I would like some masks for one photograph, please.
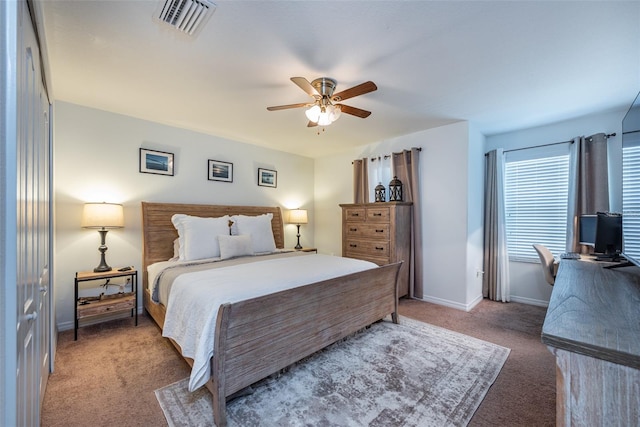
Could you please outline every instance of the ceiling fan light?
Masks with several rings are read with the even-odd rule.
[[[324,112],[320,114],[317,124],[321,126],[327,126],[331,124],[332,122],[331,118],[330,117],[330,113],[328,112]]]
[[[340,117],[341,113],[341,109],[339,106],[335,106],[331,105],[328,109],[329,118],[331,122],[335,121]]]
[[[317,123],[321,114],[321,110],[319,106],[315,105],[307,110],[306,110],[305,114],[310,121],[316,123]]]

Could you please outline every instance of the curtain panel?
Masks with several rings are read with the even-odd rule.
[[[485,177],[484,181],[485,197],[484,224],[483,297],[498,301],[506,302],[510,301],[509,270],[509,261],[507,249],[505,208],[504,201],[504,159],[503,150],[499,149],[486,153]]]
[[[404,262],[409,262],[409,296],[412,298],[423,298],[424,292],[422,280],[423,276],[423,265],[422,261],[423,257],[422,236],[422,215],[419,185],[419,160],[420,148],[412,148],[412,149],[392,154],[392,163],[393,173],[403,184],[403,197],[405,201],[413,203],[411,219],[411,228],[410,259]]]
[[[353,181],[354,203],[369,203],[369,194],[368,183],[369,179],[368,166],[368,161],[367,157],[362,159],[353,160]]]
[[[569,197],[567,225],[567,250],[573,252],[582,252],[589,251],[589,248],[579,244],[579,217],[584,214],[592,214],[609,211],[608,161],[607,152],[607,137],[605,133],[600,133],[585,137],[577,137],[573,139],[570,156],[571,160],[570,166]]]

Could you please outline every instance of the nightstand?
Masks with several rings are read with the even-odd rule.
[[[89,271],[77,272],[74,281],[74,340],[77,340],[77,334],[80,319],[87,319],[100,316],[106,314],[130,310],[132,317],[135,317],[135,327],[138,323],[137,306],[137,281],[138,275],[136,269],[132,268],[125,271],[119,271],[117,268],[107,272],[97,272]],[[106,286],[113,278],[121,278],[125,282],[123,286],[130,286],[132,291],[113,294],[108,294],[102,293],[95,296],[88,296],[79,298],[79,287],[81,283],[93,281],[99,281],[103,280],[106,282],[97,286]]]

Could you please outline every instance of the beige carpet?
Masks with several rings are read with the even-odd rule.
[[[468,423],[500,371],[509,354],[509,349],[464,335],[403,317],[400,325],[384,322],[377,323],[370,328],[328,348],[291,367],[288,371],[268,378],[253,386],[252,393],[235,399],[227,404],[227,418],[230,426],[460,426]],[[186,426],[213,425],[210,393],[204,388],[189,394],[186,379],[155,391],[170,426]]]

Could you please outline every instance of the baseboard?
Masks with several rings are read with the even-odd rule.
[[[544,307],[548,307],[549,303],[549,301],[539,300],[530,298],[514,296],[511,296],[510,299],[511,302],[515,302],[520,303],[537,306]]]
[[[107,314],[94,318],[90,320],[85,320],[81,326],[86,326],[104,322],[107,321],[124,318],[131,317],[131,315],[127,312],[119,312],[117,313]],[[74,329],[74,320],[69,321],[57,323],[58,332]],[[144,310],[141,306],[138,310],[138,316],[142,315]]]
[[[467,304],[463,304],[458,302],[448,300],[435,297],[425,296],[422,298],[415,298],[428,302],[448,307],[460,310],[467,312],[471,310],[478,304],[482,301],[483,297],[479,295],[471,302]]]
[[[482,295],[479,295],[471,302],[467,304],[462,304],[457,302],[439,298],[426,296],[422,298],[414,298],[416,299],[452,308],[464,311],[470,311],[483,300]],[[543,307],[548,307],[549,302],[547,301],[515,296],[511,296],[509,301],[514,302]]]

